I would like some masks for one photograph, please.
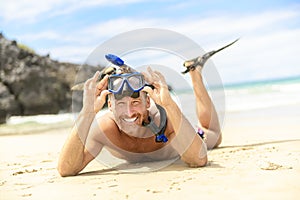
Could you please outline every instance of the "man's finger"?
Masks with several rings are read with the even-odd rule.
[[[149,67],[147,67],[147,72],[149,73],[143,73],[144,77],[145,75],[145,80],[150,84],[152,84],[154,82],[152,74],[152,69]]]
[[[154,92],[151,87],[147,86],[145,86],[141,91],[148,93],[151,98],[153,97],[153,94]]]
[[[146,82],[150,84],[152,84],[153,81],[152,81],[151,77],[148,76],[150,75],[146,74],[148,73],[142,72],[142,76],[143,75]]]
[[[100,73],[101,72],[97,71],[96,72],[93,77],[92,80],[95,82],[98,80]]]
[[[103,90],[100,94],[99,98],[102,100],[105,100],[106,96],[111,93],[112,92],[110,92],[107,90]]]
[[[154,71],[150,68],[152,67],[148,67],[147,69],[149,74],[150,74],[150,75],[152,79],[152,81],[154,81],[155,75]]]
[[[97,88],[101,90],[104,89],[106,89],[108,84],[108,75],[104,75],[106,76],[97,84]]]
[[[155,71],[155,72],[158,76],[161,81],[166,84],[166,82],[165,78],[162,73],[158,72],[160,71]]]
[[[153,88],[159,89],[161,87],[160,82],[156,81],[151,84],[155,87]]]
[[[93,80],[93,78],[88,79],[86,82],[85,80],[84,87],[85,90],[90,89],[90,86]]]
[[[100,72],[98,70],[91,79],[90,77],[89,79],[85,81],[84,86],[85,91],[87,89],[93,89],[93,87],[94,87],[97,80],[99,76]]]
[[[148,73],[151,74],[152,70],[150,66],[148,66],[147,69]]]

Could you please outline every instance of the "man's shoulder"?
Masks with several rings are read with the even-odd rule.
[[[111,125],[115,125],[115,120],[113,114],[109,111],[103,111],[103,112],[99,114],[99,112],[96,116],[96,122],[99,124]]]
[[[107,138],[106,138],[107,136],[112,134],[119,133],[119,129],[114,120],[112,113],[108,112],[105,112],[100,115],[96,115],[95,120],[94,118],[93,124],[90,130],[91,135],[92,133],[91,137],[100,142],[104,144]]]

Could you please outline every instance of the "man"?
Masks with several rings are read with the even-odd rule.
[[[74,126],[61,152],[58,165],[58,170],[61,176],[71,176],[77,174],[86,167],[86,165],[96,157],[104,146],[112,155],[130,162],[137,162],[172,159],[180,156],[181,159],[191,167],[198,167],[205,166],[207,162],[207,148],[213,148],[218,146],[221,142],[221,133],[218,118],[213,104],[202,81],[201,67],[189,72],[192,80],[196,101],[197,115],[201,129],[198,134],[184,116],[176,103],[172,98],[169,92],[164,76],[159,71],[153,71],[148,67],[148,73],[141,74],[136,72],[106,76],[98,83],[97,82],[100,73],[96,72],[94,76],[86,81],[84,86],[83,101],[83,107],[77,118]],[[99,117],[95,116],[103,107],[107,94],[108,96],[108,112]],[[145,86],[145,81],[154,87]]]

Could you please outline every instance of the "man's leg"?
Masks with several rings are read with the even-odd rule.
[[[206,140],[207,146],[210,150],[211,149],[218,146],[221,142],[222,138],[219,121],[218,118],[217,113],[209,95],[204,85],[201,72],[202,68],[198,68],[193,71],[188,72],[190,73],[193,85],[194,92],[196,100],[196,108],[198,120],[201,125],[201,127],[205,133],[206,135]]]

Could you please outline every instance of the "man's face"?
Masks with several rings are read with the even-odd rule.
[[[122,127],[131,126],[137,126],[135,125],[141,126],[143,121],[148,119],[148,112],[147,110],[150,106],[150,99],[144,92],[140,92],[140,93],[139,97],[135,98],[129,97],[131,96],[126,96],[119,100],[116,99],[112,96],[108,104],[110,109],[114,114],[115,118]]]

